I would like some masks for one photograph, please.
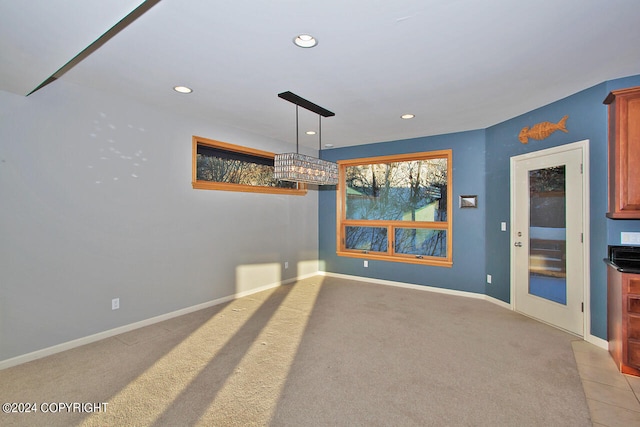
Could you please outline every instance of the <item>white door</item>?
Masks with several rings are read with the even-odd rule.
[[[512,249],[511,253],[512,281],[512,300],[516,311],[584,337],[585,268],[584,231],[585,217],[584,189],[587,181],[583,172],[584,145],[577,143],[511,158],[511,176],[512,194],[511,199]]]

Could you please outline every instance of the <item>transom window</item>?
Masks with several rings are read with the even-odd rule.
[[[339,185],[337,193],[337,254],[343,256],[452,267],[451,175],[452,165],[452,150],[437,151],[339,161]]]
[[[305,184],[278,180],[274,178],[274,153],[249,148],[194,136],[192,140],[192,163],[192,182],[193,188],[202,189],[270,193],[303,195],[307,193]]]

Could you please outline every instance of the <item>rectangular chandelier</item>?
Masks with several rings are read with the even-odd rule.
[[[295,104],[296,106],[296,153],[290,153],[276,154],[274,158],[274,177],[279,180],[298,182],[321,185],[336,185],[338,182],[338,166],[336,163],[320,159],[315,157],[299,154],[298,149],[298,108],[299,106],[318,114],[319,118],[319,152],[321,149],[321,117],[325,117],[334,116],[334,113],[319,106],[291,92],[278,93],[279,97]]]
[[[274,162],[275,170],[274,175],[276,179],[281,180],[307,183],[321,185],[336,185],[338,182],[338,164],[314,157],[296,153],[275,154]]]

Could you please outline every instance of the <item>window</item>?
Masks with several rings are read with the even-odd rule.
[[[452,267],[451,175],[452,163],[452,150],[437,151],[339,161],[339,184],[337,194],[337,254],[343,256]]]
[[[274,153],[267,152],[194,136],[192,140],[192,184],[194,189],[203,189],[235,191],[302,195],[306,194],[306,185],[299,183],[275,180],[274,175]]]

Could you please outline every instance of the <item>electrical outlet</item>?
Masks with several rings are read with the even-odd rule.
[[[507,231],[507,223],[505,222],[501,222],[501,231]]]
[[[489,274],[487,274],[487,283],[490,284],[492,283],[492,276]]]
[[[364,260],[364,267],[368,267],[368,260]]]
[[[285,261],[284,266],[285,269],[288,269],[289,264],[288,261]]]
[[[119,298],[116,298],[112,299],[112,310],[116,310],[119,309]]]

